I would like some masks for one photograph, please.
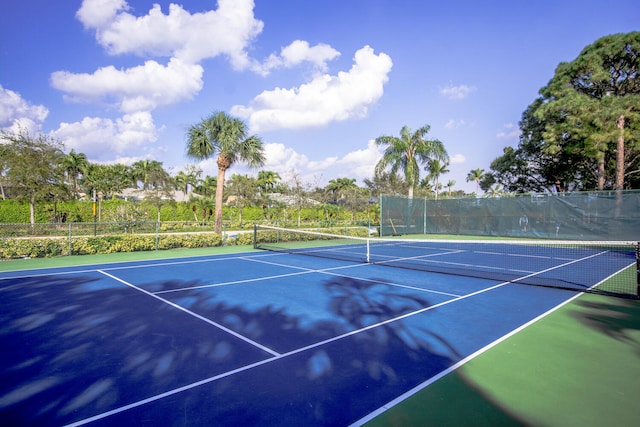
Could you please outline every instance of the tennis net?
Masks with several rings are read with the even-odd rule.
[[[456,275],[507,282],[552,287],[633,298],[638,298],[640,290],[640,276],[638,270],[640,259],[638,242],[612,241],[572,241],[524,239],[448,240],[360,237],[305,230],[256,225],[254,229],[254,248],[259,249],[378,265]]]

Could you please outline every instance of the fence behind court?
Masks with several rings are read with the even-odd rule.
[[[468,198],[435,200],[383,195],[380,200],[380,235],[423,234],[443,234],[481,236],[524,237],[582,240],[640,240],[640,191],[622,191],[534,194],[523,196],[497,198]]]

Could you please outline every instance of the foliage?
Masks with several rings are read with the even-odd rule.
[[[6,181],[11,184],[11,191],[16,199],[28,201],[30,208],[30,222],[35,224],[35,211],[36,203],[40,203],[46,200],[63,200],[69,197],[69,192],[64,183],[64,154],[62,150],[63,146],[61,142],[43,134],[33,135],[23,130],[16,133],[5,131],[0,132],[0,138],[3,142],[2,155]]]
[[[413,196],[414,188],[419,184],[420,178],[420,164],[424,164],[434,159],[438,159],[444,161],[448,161],[448,156],[446,151],[442,142],[436,139],[425,139],[426,134],[430,131],[430,126],[426,125],[412,133],[411,129],[405,126],[401,129],[400,138],[392,136],[385,135],[378,137],[375,141],[377,145],[386,147],[382,158],[375,167],[376,175],[390,168],[391,176],[395,176],[399,171],[403,172],[405,180],[408,185],[408,193],[409,197]]]

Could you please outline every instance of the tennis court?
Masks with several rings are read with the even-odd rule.
[[[360,425],[431,384],[470,358],[574,297],[577,290],[525,285],[515,278],[503,280],[394,267],[378,263],[310,256],[304,253],[259,252],[7,272],[0,273],[0,294],[3,304],[0,344],[3,348],[1,369],[0,418],[6,425]],[[518,255],[518,269],[511,258],[509,268],[529,278],[552,272],[588,289],[637,264],[633,251],[610,256],[611,248],[602,249],[598,255],[569,248],[560,256]],[[443,255],[447,263],[470,264],[469,253],[449,248],[431,248],[422,261]],[[504,259],[493,251],[482,258],[476,250],[472,258],[478,268],[504,269]]]

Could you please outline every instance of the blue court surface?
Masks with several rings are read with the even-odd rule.
[[[254,252],[239,254],[0,273],[0,298],[3,307],[0,317],[0,422],[4,425],[234,425],[342,425],[362,424],[399,400],[424,387],[483,350],[575,296],[577,292],[514,283],[271,252]],[[581,259],[559,261],[553,269],[571,274],[581,270]],[[620,265],[600,265],[595,283],[626,267],[624,259]]]

